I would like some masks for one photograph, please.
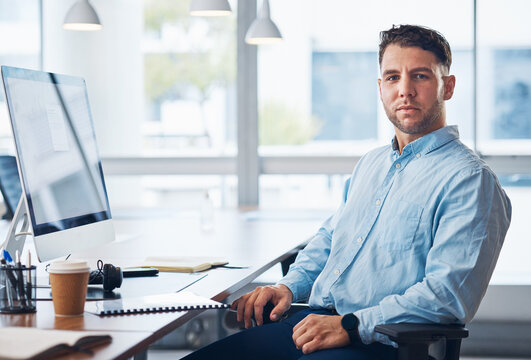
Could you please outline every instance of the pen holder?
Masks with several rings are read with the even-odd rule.
[[[21,266],[4,265],[0,267],[0,313],[31,313],[36,312],[36,266],[27,267]]]

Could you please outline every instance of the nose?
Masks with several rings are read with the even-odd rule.
[[[416,93],[413,82],[409,79],[405,77],[403,77],[400,82],[399,87],[399,96],[402,97],[413,97],[417,94]]]

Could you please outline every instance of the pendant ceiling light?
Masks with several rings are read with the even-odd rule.
[[[231,9],[230,5],[227,0],[192,0],[190,6],[190,15],[195,16],[226,16],[231,14]]]
[[[79,0],[71,7],[66,16],[63,24],[63,28],[69,30],[86,31],[90,31],[99,30],[103,27],[96,12],[87,0]]]
[[[282,41],[282,37],[280,32],[277,26],[273,22],[270,17],[270,9],[268,0],[263,0],[261,9],[260,10],[258,16],[251,25],[248,30],[245,39],[248,44],[256,45],[276,43]]]

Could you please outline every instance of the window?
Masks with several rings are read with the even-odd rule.
[[[322,51],[312,51],[312,96],[311,101],[312,115],[320,120],[319,129],[312,140],[319,141],[332,141],[355,140],[377,139],[378,135],[377,121],[378,97],[374,91],[375,76],[378,72],[378,54],[374,51],[344,52]]]
[[[511,225],[504,244],[493,279],[493,283],[512,284],[528,284],[531,277],[531,267],[524,254],[529,254],[528,238],[531,228],[528,220],[531,209],[531,162],[529,158],[531,151],[531,32],[525,15],[531,11],[531,3],[526,1],[510,0],[502,3],[492,0],[480,0],[477,5],[478,17],[477,43],[478,53],[478,73],[477,92],[478,96],[477,139],[477,149],[481,154],[488,155],[487,161],[492,160],[493,164],[516,162],[510,167],[495,166],[500,180],[511,200],[513,209]]]
[[[139,146],[126,151],[126,156],[173,158],[182,168],[186,168],[182,158],[197,158],[191,168],[198,169],[209,166],[208,162],[201,166],[200,160],[205,157],[234,156],[236,151],[236,17],[211,18],[189,17],[190,1],[156,0],[143,0],[142,12],[143,32],[139,40],[142,58],[144,114],[136,131],[136,138],[140,139]],[[116,208],[146,207],[161,209],[196,210],[207,191],[216,206],[235,206],[236,186],[235,176],[211,175],[158,176],[143,174],[112,176],[108,178],[110,202]],[[166,173],[167,166],[162,165],[155,169],[155,173]],[[131,191],[138,195],[131,199]],[[190,172],[196,171],[188,167]]]
[[[235,111],[236,43],[236,16],[214,18],[192,17],[189,14],[190,1],[157,0],[144,0],[144,33],[142,44],[144,71],[144,90],[146,105],[146,116],[142,125],[143,144],[142,149],[143,154],[156,155],[203,154],[235,154],[236,115]]]
[[[483,0],[478,2],[478,151],[484,154],[515,154],[527,155],[531,154],[531,75],[529,71],[531,67],[531,33],[524,14],[531,10],[531,6],[528,2],[513,0],[503,4],[492,0]],[[494,20],[497,25],[493,26]]]
[[[125,1],[99,1],[93,3],[103,25],[103,30],[96,32],[68,32],[60,27],[69,5],[58,1],[47,1],[43,10],[44,22],[44,70],[83,76],[86,80],[99,148],[103,163],[112,209],[118,209],[132,206],[165,207],[172,201],[178,209],[193,208],[207,190],[217,204],[229,206],[235,203],[235,194],[225,176],[233,177],[232,166],[225,166],[225,159],[235,157],[236,101],[236,15],[225,18],[193,18],[188,15],[190,1],[154,0]],[[195,177],[195,181],[181,179],[176,174]],[[188,192],[178,190],[180,183]],[[163,175],[154,180],[152,175]]]

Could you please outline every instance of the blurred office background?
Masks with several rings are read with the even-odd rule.
[[[340,200],[343,184],[360,156],[376,146],[388,144],[394,133],[380,104],[376,80],[378,76],[377,48],[379,31],[404,22],[425,25],[441,31],[451,44],[454,56],[451,72],[457,76],[456,94],[447,104],[449,123],[459,125],[462,140],[484,157],[498,175],[513,203],[513,220],[491,284],[499,295],[479,317],[491,322],[522,326],[531,321],[528,307],[517,308],[502,301],[515,297],[529,304],[531,279],[530,243],[531,183],[531,28],[528,24],[531,2],[524,0],[372,1],[350,0],[270,0],[271,15],[283,35],[282,43],[257,47],[244,44],[243,37],[262,1],[231,0],[232,16],[214,18],[190,17],[190,0],[91,0],[104,28],[95,32],[65,31],[62,26],[65,15],[75,0],[0,0],[0,64],[82,76],[86,81],[112,209],[115,216],[129,216],[150,210],[196,214],[206,191],[216,207],[250,206],[272,211],[279,216],[290,216],[277,210],[305,210],[309,217],[332,212]],[[8,116],[2,95],[0,107],[0,153],[13,154],[13,145]],[[515,354],[531,355],[531,349],[518,342]],[[527,330],[512,339],[527,341]]]

